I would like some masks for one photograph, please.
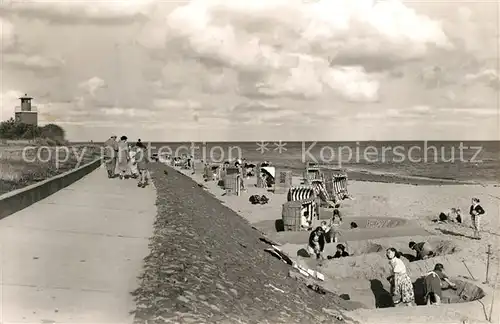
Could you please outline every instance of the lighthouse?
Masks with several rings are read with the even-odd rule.
[[[15,106],[15,121],[19,123],[29,124],[32,125],[37,126],[38,122],[38,113],[36,107],[31,105],[31,100],[34,99],[26,94],[24,96],[19,98],[21,101],[21,106]]]

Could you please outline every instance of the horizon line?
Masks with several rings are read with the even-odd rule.
[[[326,142],[348,143],[367,142],[397,142],[401,143],[408,142],[408,143],[415,142],[496,142],[500,143],[500,140],[496,139],[497,140],[424,140],[420,139],[408,140],[301,140],[288,140],[290,141],[282,140],[235,140],[201,141],[192,140],[178,141],[156,140],[145,140],[147,141],[141,139],[142,142],[153,143],[177,143],[181,144],[190,143],[279,143],[277,142],[286,143],[303,143]],[[86,140],[88,141],[78,140],[74,141],[69,139],[68,142],[73,143],[87,143],[91,142],[96,143],[103,143],[106,141],[100,141]],[[138,141],[128,141],[133,143]]]

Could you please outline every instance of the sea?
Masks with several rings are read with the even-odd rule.
[[[238,158],[253,162],[268,161],[278,167],[284,167],[296,170],[303,169],[306,162],[311,162],[332,167],[357,171],[415,177],[463,181],[474,181],[482,183],[492,183],[496,184],[500,182],[500,141],[382,141],[338,142],[283,142],[264,141],[256,142],[150,142],[153,152],[178,156],[185,154],[193,155],[197,159],[217,163]]]

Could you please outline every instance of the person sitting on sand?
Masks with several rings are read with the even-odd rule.
[[[481,239],[480,234],[480,220],[481,216],[485,214],[485,210],[479,205],[480,201],[478,198],[472,198],[472,204],[470,208],[471,222],[472,220],[472,226],[474,230],[474,238],[479,240]]]
[[[409,248],[415,251],[416,251],[416,255],[415,260],[424,260],[429,258],[430,257],[434,256],[434,253],[432,247],[428,242],[424,242],[416,243],[412,241],[410,242],[409,243]]]
[[[311,255],[315,254],[317,259],[319,260],[323,259],[323,258],[322,254],[324,249],[325,243],[325,234],[326,226],[324,225],[318,227],[310,233],[309,240],[307,248],[307,252]]]
[[[447,283],[450,288],[456,289],[456,285],[451,282],[443,271],[445,267],[441,264],[437,263],[434,268],[434,270],[427,273],[424,278],[424,297],[427,305],[438,305],[441,303],[442,295],[443,281]]]
[[[358,227],[357,223],[353,222],[350,223],[350,228],[353,229],[357,229]]]
[[[327,256],[327,259],[331,259],[344,257],[348,257],[349,255],[349,253],[344,249],[346,249],[344,245],[343,244],[339,244],[336,246],[337,250],[336,253],[332,256]]]
[[[312,220],[310,216],[308,211],[303,211],[303,213],[301,216],[301,227],[304,229],[309,229],[311,228]]]
[[[389,279],[391,283],[391,287],[393,299],[395,305],[402,303],[407,306],[414,306],[415,298],[412,281],[407,273],[405,264],[401,259],[401,253],[394,248],[390,248],[386,250],[386,255],[389,260],[389,265],[390,263],[392,273]]]
[[[460,208],[451,208],[441,212],[439,215],[439,221],[444,222],[450,221],[453,222],[462,223],[461,212]]]

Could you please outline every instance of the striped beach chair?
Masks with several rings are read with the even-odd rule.
[[[336,196],[332,197],[329,193],[323,180],[319,180],[317,179],[312,181],[312,185],[315,191],[316,195],[316,196],[320,198],[320,203],[324,203],[322,204],[329,207],[333,207],[337,204]]]
[[[352,199],[348,191],[348,178],[346,173],[335,173],[328,178],[326,182],[326,189],[330,194],[330,196],[335,197],[335,200],[338,201],[346,199]]]
[[[316,192],[313,186],[301,186],[297,187],[293,187],[289,189],[287,196],[287,201],[296,201],[307,200],[310,202],[303,205],[302,215],[308,214],[310,218],[316,217],[317,219],[319,213],[318,209],[317,196]]]

